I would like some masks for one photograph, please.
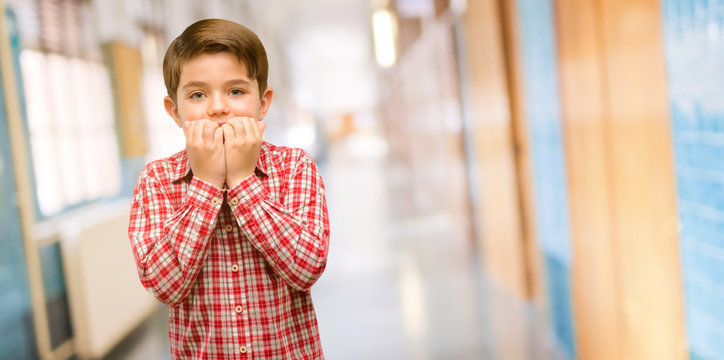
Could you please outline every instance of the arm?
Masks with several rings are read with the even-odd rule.
[[[276,273],[291,287],[300,291],[308,291],[321,275],[326,265],[329,243],[329,223],[323,183],[314,162],[306,153],[302,153],[296,164],[289,181],[284,204],[272,200],[268,191],[253,173],[228,192],[228,200],[242,232],[263,255]]]
[[[161,301],[171,306],[176,306],[183,302],[193,286],[208,252],[210,240],[223,199],[222,191],[209,183],[194,177],[190,183],[184,205],[175,211],[157,178],[146,169],[142,174],[135,189],[129,226],[129,234],[140,280],[144,287]]]
[[[207,120],[186,121],[183,127],[189,164],[194,174],[189,186],[183,205],[178,209],[173,208],[168,194],[164,192],[168,187],[147,167],[142,173],[135,189],[129,226],[129,234],[140,279],[145,288],[161,301],[171,306],[175,306],[183,302],[193,286],[208,252],[209,244],[223,200],[223,193],[220,188],[225,176],[223,134],[218,125]]]

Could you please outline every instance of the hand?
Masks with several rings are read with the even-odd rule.
[[[226,162],[226,182],[228,187],[232,188],[254,172],[263,140],[263,133],[266,127],[266,124],[249,117],[235,117],[221,126],[224,136],[224,143]]]
[[[219,188],[223,186],[226,176],[223,136],[223,132],[217,123],[204,119],[204,120],[185,121],[183,128],[186,139],[186,148],[188,155],[188,161],[194,176],[206,181]]]

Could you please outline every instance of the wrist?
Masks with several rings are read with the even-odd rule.
[[[223,178],[219,179],[216,179],[212,177],[204,176],[200,174],[198,175],[195,174],[194,177],[196,177],[201,180],[210,184],[217,188],[221,189],[222,188],[224,183],[224,179]]]
[[[228,188],[232,188],[238,185],[247,178],[254,173],[253,172],[253,171],[249,172],[245,172],[232,176],[228,176],[226,181]]]

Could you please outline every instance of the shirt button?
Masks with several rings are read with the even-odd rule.
[[[232,272],[236,272],[238,271],[238,267],[235,263],[231,268]]]
[[[232,198],[230,201],[231,204],[233,205],[237,205],[239,200],[236,198]]]
[[[214,197],[211,201],[211,202],[213,205],[217,205],[222,201],[218,198]]]
[[[228,232],[232,231],[233,229],[232,225],[228,224],[230,225],[226,225],[225,228],[225,230]]]
[[[243,311],[243,307],[239,305],[237,305],[235,309],[235,310],[237,313],[241,313]]]
[[[240,353],[246,353],[247,349],[247,347],[245,346],[241,346],[240,349]]]

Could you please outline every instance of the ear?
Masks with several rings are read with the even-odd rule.
[[[174,120],[180,129],[183,125],[178,113],[178,108],[170,96],[166,96],[164,99],[164,107],[169,116],[171,116]]]
[[[273,90],[271,87],[267,87],[262,96],[260,102],[259,121],[262,121],[266,115],[269,109],[273,99]]]

